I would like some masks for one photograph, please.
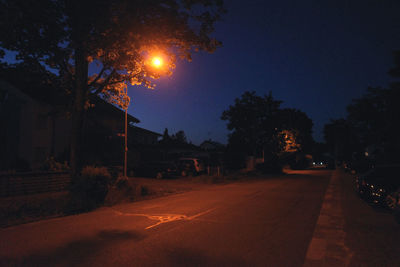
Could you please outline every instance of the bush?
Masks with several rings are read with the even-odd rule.
[[[141,196],[145,196],[149,195],[150,191],[149,193],[149,188],[146,186],[142,185],[140,188],[140,194]]]
[[[139,197],[138,196],[136,192],[137,185],[128,179],[124,177],[120,177],[113,183],[114,184],[109,186],[109,189],[104,204],[107,206],[111,206],[120,203],[126,202],[130,202],[135,200]]]
[[[119,189],[125,188],[125,187],[129,186],[129,181],[127,177],[125,177],[121,176],[120,178],[119,176],[115,182],[115,186]]]
[[[106,167],[102,167],[86,166],[82,171],[80,176],[72,183],[70,191],[71,200],[69,209],[69,212],[73,212],[88,211],[93,209],[104,203],[105,198],[107,194],[111,180],[111,176]]]
[[[54,157],[48,157],[44,163],[41,169],[47,171],[65,171],[69,170],[69,167],[67,161],[63,161],[65,162],[63,163],[56,161]]]

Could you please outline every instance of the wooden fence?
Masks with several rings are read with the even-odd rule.
[[[0,197],[5,197],[25,195],[36,194],[40,193],[61,191],[66,190],[71,181],[69,173],[65,172],[31,172],[27,173],[0,174]]]

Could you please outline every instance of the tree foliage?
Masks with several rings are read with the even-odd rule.
[[[278,112],[281,101],[274,100],[271,94],[263,96],[257,96],[255,92],[250,92],[246,91],[240,98],[235,98],[235,103],[222,113],[221,119],[227,121],[227,128],[232,131],[229,137],[229,142],[231,145],[236,144],[244,148],[247,155],[256,155],[258,151],[257,150],[267,146],[272,150],[277,150],[277,143],[275,139],[278,132],[277,125]]]
[[[291,108],[286,108],[279,111],[278,125],[287,140],[285,142],[286,149],[292,146],[291,150],[300,151],[307,153],[311,152],[314,141],[312,137],[312,133],[313,123],[311,119],[303,112],[299,110]]]
[[[76,77],[76,58],[78,49],[82,49],[84,64],[94,63],[99,66],[97,73],[87,77],[88,90],[93,93],[102,94],[106,97],[119,96],[123,82],[129,82],[133,84],[143,84],[149,87],[155,86],[149,78],[156,78],[163,74],[170,74],[177,56],[191,60],[191,52],[199,50],[214,51],[221,43],[209,36],[213,29],[213,25],[223,11],[221,1],[182,1],[161,0],[157,1],[129,1],[125,0],[111,1],[42,0],[38,1],[25,0],[2,1],[0,7],[2,20],[0,26],[1,33],[0,46],[5,49],[17,52],[17,59],[27,62],[38,63],[58,72],[63,81],[71,83]],[[148,54],[162,54],[165,58],[167,66],[162,72],[152,67],[148,61]],[[207,9],[202,12],[200,8],[193,8],[204,3],[211,11]],[[66,84],[66,89],[71,90],[73,84]],[[189,27],[191,22],[197,27]]]
[[[400,143],[397,130],[395,130],[397,125],[400,112],[400,108],[399,104],[400,98],[400,88],[396,87],[396,84],[392,84],[389,89],[381,88],[368,88],[366,94],[360,98],[353,100],[351,104],[347,107],[348,115],[348,122],[353,126],[357,136],[363,146],[367,147],[372,145],[381,147],[385,152],[387,158],[396,158],[400,147]]]
[[[276,156],[280,153],[285,152],[303,151],[306,147],[312,143],[312,122],[305,113],[295,109],[279,108],[282,102],[273,98],[271,93],[264,96],[257,96],[255,92],[246,92],[239,98],[235,99],[235,103],[222,113],[221,119],[227,121],[227,128],[231,131],[229,138],[228,150],[235,150],[243,156],[248,155],[258,156],[263,152],[266,157],[271,157]]]
[[[400,82],[394,81],[388,88],[376,87],[368,87],[364,95],[359,98],[353,99],[351,103],[347,106],[347,119],[333,120],[324,127],[325,139],[330,149],[338,158],[347,160],[351,159],[350,154],[360,154],[366,151],[367,147],[374,147],[384,152],[375,160],[394,161],[399,161],[398,151],[400,150],[400,143],[397,129],[398,119],[400,112]],[[394,61],[395,65],[389,72],[393,78],[400,78],[400,51],[394,51]]]
[[[213,31],[215,23],[224,12],[222,0],[95,0],[79,1],[73,0],[1,0],[0,5],[0,56],[4,55],[6,50],[16,52],[16,59],[45,75],[54,77],[54,87],[61,88],[70,97],[72,105],[71,166],[73,170],[77,170],[76,164],[79,153],[79,142],[81,133],[84,108],[88,107],[89,95],[98,95],[125,109],[130,100],[126,93],[127,84],[137,85],[141,84],[154,89],[153,78],[171,74],[177,58],[191,60],[191,53],[202,50],[212,52],[222,44],[210,36]],[[151,66],[149,56],[155,53],[163,58],[165,67],[161,71]],[[89,66],[93,66],[94,73],[89,75]]]
[[[329,124],[324,125],[324,138],[326,142],[327,150],[339,160],[343,160],[348,161],[352,159],[354,153],[360,150],[360,146],[359,140],[356,134],[355,129],[346,119],[332,119]]]
[[[172,146],[172,147],[176,146],[187,145],[188,143],[186,135],[184,131],[182,130],[180,130],[174,134],[173,134],[170,136],[168,132],[168,131],[167,127],[164,131],[162,139],[160,140],[160,144],[166,146]]]

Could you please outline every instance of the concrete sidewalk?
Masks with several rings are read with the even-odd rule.
[[[304,265],[308,267],[313,266],[400,266],[400,225],[396,223],[392,215],[386,210],[372,206],[359,198],[354,189],[354,179],[352,175],[346,174],[343,170],[340,169],[333,171],[330,183],[328,187],[313,236],[308,249]]]
[[[347,246],[345,243],[346,234],[344,230],[345,220],[342,207],[342,191],[340,177],[341,179],[341,174],[339,170],[335,170],[332,174],[329,185],[327,189],[313,236],[308,249],[304,265],[305,267],[318,266],[350,266],[349,264],[353,253]]]
[[[373,206],[360,199],[354,188],[354,177],[341,171],[340,178],[342,193],[342,207],[345,220],[344,230],[346,234],[345,242],[352,252],[352,256],[350,260],[350,266],[400,266],[400,225],[395,220],[393,215],[387,210]]]

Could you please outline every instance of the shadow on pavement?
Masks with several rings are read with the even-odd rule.
[[[217,256],[207,255],[197,250],[190,249],[186,248],[177,248],[168,254],[167,257],[168,266],[247,266],[246,262],[242,259],[236,258],[233,256],[223,256],[223,255],[216,257]]]
[[[82,264],[85,260],[102,252],[102,250],[112,246],[119,242],[130,241],[141,241],[145,236],[134,231],[106,230],[98,232],[96,235],[89,238],[74,241],[62,247],[55,248],[51,250],[46,251],[23,258],[4,258],[0,259],[0,266],[68,266]]]

